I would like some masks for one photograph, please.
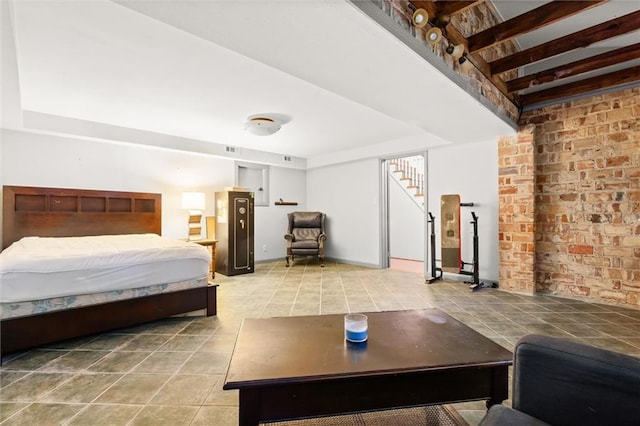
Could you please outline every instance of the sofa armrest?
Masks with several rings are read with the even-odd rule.
[[[640,418],[640,359],[606,350],[566,340],[538,335],[530,335],[522,337],[516,346],[514,356],[513,389],[513,408],[550,424],[575,425],[599,425],[606,424],[627,425],[637,425]]]

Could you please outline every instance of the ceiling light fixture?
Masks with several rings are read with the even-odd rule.
[[[453,59],[457,60],[461,58],[464,53],[464,45],[462,44],[454,45],[450,43],[449,44],[445,50],[447,54],[452,55]]]
[[[450,23],[451,19],[450,15],[437,15],[433,20],[433,25],[440,28],[444,29]]]
[[[416,28],[422,28],[430,24],[431,27],[425,32],[425,40],[435,51],[437,43],[444,38],[447,44],[445,52],[452,56],[453,60],[458,63],[458,67],[460,71],[465,73],[475,66],[469,59],[465,52],[465,44],[460,44],[454,45],[448,38],[446,34],[446,28],[450,21],[452,16],[444,14],[433,17],[430,23],[430,18],[427,10],[420,8],[414,11],[411,21],[412,25]]]
[[[431,45],[434,45],[440,41],[442,37],[442,31],[439,27],[434,27],[430,29],[426,33],[425,37],[426,41]]]
[[[280,130],[281,126],[277,121],[271,118],[262,116],[250,116],[245,126],[245,130],[255,135],[260,136],[266,136],[271,135],[275,133]]]
[[[463,73],[467,73],[474,65],[469,59],[466,54],[463,54],[458,60],[458,64],[459,68]]]
[[[426,26],[428,22],[429,18],[428,12],[424,9],[416,9],[412,17],[412,23],[415,28],[422,28]]]

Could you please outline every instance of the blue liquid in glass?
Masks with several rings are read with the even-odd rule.
[[[353,342],[362,342],[367,340],[368,336],[368,332],[367,330],[361,331],[356,331],[346,330],[346,339]]]

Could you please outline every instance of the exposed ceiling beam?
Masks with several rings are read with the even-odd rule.
[[[559,1],[555,0],[537,8],[518,16],[503,22],[485,30],[467,37],[469,53],[473,53],[495,45],[512,39],[520,35],[536,30],[587,9],[591,8],[609,0],[585,1]]]
[[[624,16],[612,15],[616,18],[592,26],[524,50],[487,62],[483,50],[554,24],[561,25],[570,17],[593,8],[601,10],[598,6],[610,0],[558,0],[550,1],[536,8],[528,8],[528,12],[467,37],[456,26],[457,20],[448,20],[451,15],[466,12],[482,3],[490,3],[485,0],[470,1],[420,0],[410,0],[409,4],[412,9],[423,8],[429,15],[429,25],[441,27],[445,43],[462,44],[465,48],[466,56],[479,72],[513,103],[521,107],[547,102],[553,99],[563,99],[592,90],[597,90],[631,81],[640,80],[627,70],[590,78],[598,71],[602,72],[605,68],[640,59],[640,43],[635,43],[630,46],[614,48],[607,52],[569,63],[561,59],[561,65],[507,81],[505,72],[520,68],[520,76],[527,68],[521,68],[544,59],[585,48],[595,43],[629,33],[640,29],[640,10],[636,9]],[[535,86],[577,76],[588,80],[556,86],[546,91]],[[520,95],[524,89],[538,90]],[[636,67],[630,69],[637,72]]]
[[[594,26],[531,48],[494,61],[489,63],[493,75],[497,74],[553,56],[572,50],[586,47],[594,43],[624,34],[636,30],[640,27],[640,11],[636,11],[619,18],[613,19],[604,23]]]
[[[640,58],[640,42],[632,45],[610,51],[581,60],[549,69],[508,81],[507,84],[508,91],[511,93],[531,87],[591,71],[617,64]]]
[[[520,100],[523,107],[540,104],[550,100],[554,100],[565,97],[569,97],[614,86],[640,81],[640,66],[637,66],[595,77],[540,91],[521,96]]]

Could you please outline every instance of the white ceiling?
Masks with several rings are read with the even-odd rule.
[[[10,2],[15,51],[19,104],[25,116],[34,112],[82,122],[85,135],[91,136],[91,123],[100,123],[123,128],[300,157],[317,164],[365,156],[395,153],[446,144],[493,140],[514,130],[350,3],[342,0],[128,1],[93,0],[89,1],[19,0]],[[281,131],[269,137],[252,136],[243,130],[248,115],[273,113],[284,122]],[[3,79],[12,74],[4,70]]]

